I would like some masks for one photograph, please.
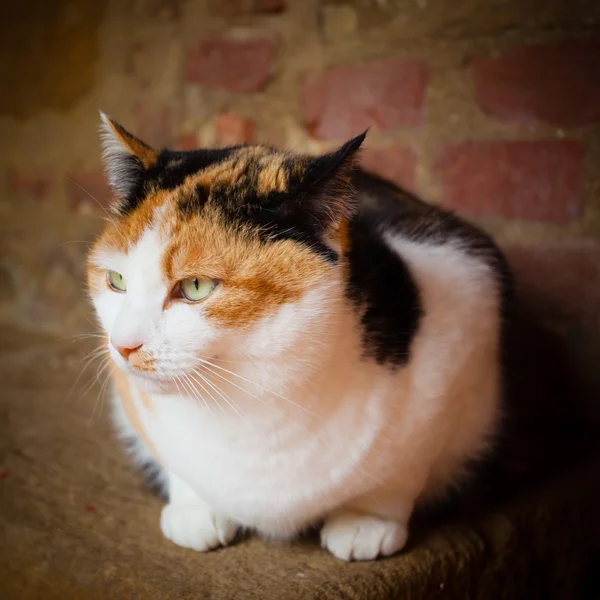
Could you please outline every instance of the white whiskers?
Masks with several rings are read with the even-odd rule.
[[[233,385],[235,385],[232,381],[215,372],[213,369],[217,369],[242,380],[252,385],[259,387],[264,391],[284,401],[314,417],[319,417],[317,415],[303,406],[260,384],[252,381],[234,372],[219,366],[212,362],[204,358],[199,358],[199,360],[205,368],[209,370],[216,375]],[[236,385],[240,389],[249,393],[248,391]],[[260,400],[257,396],[252,396],[254,397]]]
[[[181,382],[184,389],[189,390],[189,394],[197,401],[201,402],[209,413],[217,426],[220,427],[217,419],[210,407],[209,403],[206,400],[199,392],[195,387],[189,377],[186,373],[182,372],[181,375],[175,376]],[[205,388],[202,389],[206,392]]]
[[[231,398],[224,394],[224,393],[219,387],[214,384],[206,377],[199,372],[194,370],[194,374],[198,376],[208,385],[219,394],[222,399],[228,404],[237,415],[244,420],[246,420],[244,416],[238,408]],[[193,379],[196,380],[196,378],[192,375]]]
[[[75,380],[66,398],[67,402],[70,400],[83,374],[90,366],[93,362],[103,356],[104,356],[108,359],[107,349],[103,346],[100,347],[91,351],[86,355],[80,359],[80,363],[85,361],[85,364],[81,367],[80,371]],[[96,381],[92,380],[92,385]]]
[[[92,383],[92,385],[97,382],[104,371],[108,368],[108,371],[100,387],[88,425],[91,425],[95,417],[98,405],[100,403],[100,418],[102,417],[104,404],[105,394],[110,378],[116,367],[110,363],[110,361],[107,357],[106,363],[98,373],[95,379]]]

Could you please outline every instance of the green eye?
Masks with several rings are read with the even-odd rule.
[[[125,280],[121,274],[115,271],[108,271],[107,276],[108,282],[110,287],[115,290],[121,292],[126,292],[126,284]]]
[[[184,298],[191,302],[198,302],[208,297],[216,287],[217,282],[208,278],[192,278],[181,281],[180,284],[181,292]]]

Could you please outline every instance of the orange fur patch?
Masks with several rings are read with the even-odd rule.
[[[143,372],[151,372],[155,370],[156,360],[142,348],[131,353],[128,358],[130,364],[135,370]]]
[[[135,156],[139,159],[143,166],[147,169],[156,164],[158,157],[158,152],[134,136],[126,130],[119,124],[106,115],[106,124],[111,130],[113,134],[126,151]]]
[[[349,226],[349,222],[347,218],[343,218],[340,223],[337,232],[337,238],[340,245],[342,255],[346,254],[350,248]]]
[[[124,216],[114,216],[93,247],[92,253],[104,249],[117,250],[125,253],[139,242],[145,230],[155,222],[156,214],[156,209],[165,207],[165,215],[161,222],[161,233],[166,234],[168,224],[173,221],[173,215],[175,211],[175,192],[160,189],[150,192],[136,210]]]
[[[283,192],[287,191],[288,181],[288,176],[286,171],[283,167],[283,156],[277,156],[262,166],[257,178],[257,190],[259,194],[266,194],[272,191]]]
[[[260,195],[265,195],[271,192],[284,192],[288,190],[289,174],[284,165],[285,154],[274,151],[269,148],[258,146],[240,148],[229,158],[187,177],[180,189],[181,193],[185,195],[192,194],[195,187],[201,184],[208,192],[211,187],[228,188],[234,199],[249,189],[254,191]]]
[[[283,240],[272,243],[263,243],[254,232],[248,229],[235,229],[225,223],[218,209],[204,210],[202,216],[193,215],[171,240],[163,258],[163,269],[168,278],[174,282],[191,277],[204,276],[219,280],[221,284],[203,304],[206,316],[222,325],[233,327],[246,325],[258,321],[284,303],[298,300],[311,284],[325,277],[329,267],[326,261],[305,247],[290,240]]]

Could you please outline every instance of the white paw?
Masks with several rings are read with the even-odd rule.
[[[342,512],[327,519],[321,531],[321,544],[337,557],[343,560],[373,560],[379,556],[389,556],[403,548],[406,542],[408,534],[406,525],[395,521],[386,521],[375,517],[353,512]]]
[[[205,503],[191,501],[186,503],[168,504],[162,509],[161,518],[161,528],[165,537],[180,546],[200,551],[207,551],[220,546],[225,546],[236,536],[237,526],[228,519],[215,514]]]

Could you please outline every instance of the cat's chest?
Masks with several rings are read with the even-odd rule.
[[[288,519],[290,514],[297,513],[299,519],[311,520],[313,513],[321,512],[324,503],[340,502],[336,495],[359,493],[355,479],[356,467],[369,449],[374,447],[386,415],[373,414],[365,420],[362,409],[352,407],[351,397],[332,423],[324,424],[318,419],[291,419],[285,415],[262,413],[262,418],[251,418],[247,415],[231,412],[226,415],[216,413],[217,408],[201,405],[187,398],[154,398],[146,405],[138,396],[136,406],[145,434],[162,464],[180,476],[207,502],[235,516],[244,524],[268,530],[269,524]]]

